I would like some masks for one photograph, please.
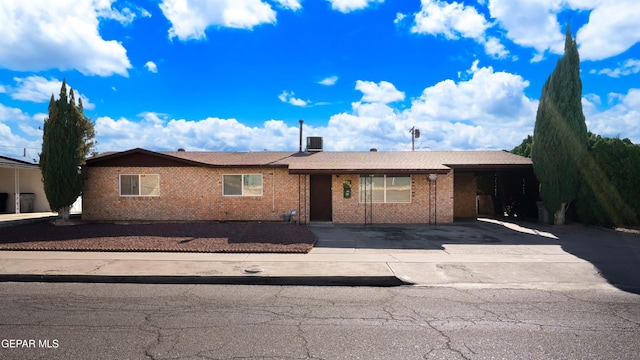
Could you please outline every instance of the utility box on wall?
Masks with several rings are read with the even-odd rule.
[[[344,181],[343,182],[343,196],[345,199],[349,199],[351,196],[351,184],[352,184],[351,180],[346,180]]]

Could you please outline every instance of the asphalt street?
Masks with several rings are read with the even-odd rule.
[[[640,296],[613,288],[593,290],[475,289],[405,286],[389,288],[363,287],[342,287],[187,285],[6,283],[0,284],[0,358],[5,359],[266,359],[631,359],[638,358],[640,353]]]

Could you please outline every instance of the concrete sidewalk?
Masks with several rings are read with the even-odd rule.
[[[57,217],[57,213],[51,212],[37,212],[33,213],[18,213],[20,214],[6,213],[0,214],[0,228],[7,226],[11,226],[45,220],[48,219],[53,219]]]
[[[409,285],[490,288],[580,289],[612,288],[593,263],[566,251],[561,241],[550,227],[542,230],[524,227],[520,225],[489,220],[433,227],[426,225],[376,226],[313,224],[309,228],[319,237],[316,246],[309,254],[281,254],[155,253],[0,251],[0,281],[123,282],[167,283],[252,284],[381,286]]]

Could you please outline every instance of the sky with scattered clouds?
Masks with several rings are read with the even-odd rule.
[[[178,149],[220,151],[297,151],[300,119],[304,120],[304,136],[323,136],[326,151],[411,150],[411,127],[421,129],[421,137],[415,140],[415,150],[512,149],[533,131],[541,88],[562,54],[566,27],[569,23],[580,51],[583,88],[583,109],[589,130],[604,136],[621,136],[640,144],[640,4],[635,0],[481,0],[471,1],[417,0],[3,0],[0,4],[0,146],[0,155],[37,160],[42,140],[42,126],[51,94],[58,95],[63,78],[83,101],[86,115],[95,122],[97,151],[120,151],[138,147],[161,151]]]

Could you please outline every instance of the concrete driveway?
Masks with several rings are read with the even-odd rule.
[[[576,225],[556,227],[527,222],[515,222],[480,219],[471,221],[439,225],[344,225],[328,223],[312,223],[309,227],[318,237],[317,245],[307,254],[216,253],[100,252],[0,251],[0,281],[73,281],[114,282],[270,284],[291,285],[342,285],[391,286],[405,283],[421,286],[563,290],[586,289],[620,289],[640,295],[640,234]]]
[[[345,225],[325,223],[314,223],[309,227],[318,236],[318,242],[310,254],[340,255],[361,257],[384,254],[390,257],[386,264],[398,278],[417,285],[442,286],[455,284],[459,286],[480,287],[494,286],[498,287],[585,288],[611,285],[626,291],[640,293],[640,234],[636,231],[625,232],[600,228],[585,227],[580,225],[550,226],[527,222],[517,222],[487,219],[439,225]]]

